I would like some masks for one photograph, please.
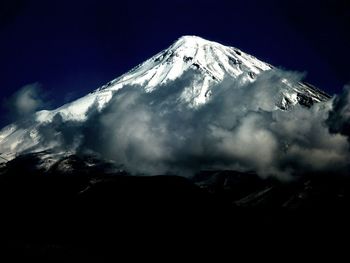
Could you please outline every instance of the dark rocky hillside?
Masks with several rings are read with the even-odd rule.
[[[141,257],[152,255],[181,256],[189,252],[198,256],[210,254],[222,255],[243,253],[244,249],[251,249],[280,245],[284,246],[289,242],[298,247],[304,245],[336,241],[335,237],[346,235],[350,218],[348,214],[350,199],[350,181],[348,177],[333,175],[310,175],[288,183],[270,179],[263,180],[254,173],[243,173],[232,171],[203,171],[190,180],[179,176],[132,176],[123,171],[111,172],[109,164],[95,162],[95,166],[87,167],[85,158],[74,156],[60,161],[70,165],[71,169],[63,172],[58,164],[47,171],[36,168],[40,159],[34,154],[18,157],[1,168],[0,188],[1,221],[2,231],[1,240],[2,256],[15,260],[39,259],[58,262],[93,260],[100,262],[106,258]]]

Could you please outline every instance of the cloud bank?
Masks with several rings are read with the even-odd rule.
[[[286,179],[306,173],[347,173],[349,169],[349,119],[350,113],[349,88],[346,88],[343,94],[323,103],[318,103],[309,108],[297,105],[286,112],[276,108],[276,102],[281,100],[282,92],[291,89],[281,80],[286,79],[295,84],[303,78],[301,74],[276,70],[263,73],[257,77],[255,82],[242,85],[242,80],[229,78],[212,88],[212,95],[209,102],[197,108],[190,107],[188,102],[181,99],[183,87],[190,87],[195,71],[189,70],[183,78],[168,83],[148,94],[141,86],[126,86],[116,92],[108,105],[100,111],[94,106],[89,111],[85,122],[64,121],[60,115],[55,116],[53,123],[40,126],[41,146],[49,145],[53,140],[61,150],[73,149],[80,154],[93,153],[122,165],[130,172],[140,174],[177,174],[189,176],[203,169],[231,169],[245,171],[255,171],[263,177],[276,176],[282,179]]]

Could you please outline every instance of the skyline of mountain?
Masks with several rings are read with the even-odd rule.
[[[196,35],[228,45],[233,45],[275,66],[307,73],[305,80],[331,95],[340,93],[344,85],[348,82],[350,54],[347,50],[349,45],[349,3],[343,0],[329,1],[263,1],[233,1],[220,0],[214,5],[209,1],[193,1],[189,3],[178,0],[171,2],[171,9],[158,0],[131,3],[127,2],[97,1],[56,1],[51,3],[41,0],[29,1],[17,0],[5,0],[0,3],[0,36],[2,40],[0,44],[1,70],[0,80],[2,84],[0,98],[1,102],[7,102],[14,93],[22,87],[34,83],[40,86],[40,94],[45,94],[48,106],[52,109],[82,96],[96,87],[125,72],[160,50],[165,48],[182,35]],[[0,112],[0,126],[10,122],[17,116],[7,107],[1,107]]]

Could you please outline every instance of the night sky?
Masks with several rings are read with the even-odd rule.
[[[170,1],[159,0],[143,1],[114,1],[70,0],[50,1],[0,0],[0,75],[1,91],[0,100],[3,102],[24,85],[36,82],[40,83],[47,99],[51,101],[52,108],[82,96],[124,73],[134,66],[167,47],[179,37],[183,35],[196,35],[228,45],[237,47],[268,63],[286,69],[307,72],[306,80],[331,94],[339,93],[344,85],[350,80],[350,0],[336,1],[265,1],[251,0],[231,1],[233,0],[199,1],[178,0]],[[0,122],[1,126],[9,121],[6,115],[6,108],[2,106]]]

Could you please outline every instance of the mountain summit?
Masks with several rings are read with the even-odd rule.
[[[237,77],[245,72],[251,78],[262,71],[271,69],[271,66],[256,59],[235,48],[224,46],[218,43],[206,40],[196,36],[183,36],[167,49],[157,54],[150,59],[135,68],[126,74],[110,82],[105,88],[111,85],[111,89],[117,89],[121,86],[127,84],[146,84],[145,87],[149,92],[161,84],[169,80],[174,80],[180,77],[187,69],[192,68],[201,72],[203,79],[203,91],[206,91],[211,82],[221,82],[226,74],[233,77]]]
[[[64,121],[85,122],[88,111],[93,108],[100,112],[106,106],[116,92],[127,87],[139,87],[147,93],[152,93],[171,83],[177,81],[177,88],[181,91],[175,101],[186,105],[192,109],[196,109],[210,100],[212,89],[225,81],[238,83],[242,86],[254,82],[261,73],[276,70],[274,67],[236,48],[227,46],[195,36],[183,36],[167,48],[129,71],[125,74],[109,82],[105,85],[77,100],[51,111],[45,110],[37,112],[29,122],[31,124],[16,123],[9,125],[0,131],[0,151],[5,159],[11,159],[21,153],[50,149],[50,143],[46,142],[44,148],[42,144],[41,127],[50,123],[58,116]],[[287,79],[283,79],[285,88],[280,91],[281,95],[274,103],[276,109],[286,110],[296,104],[300,104],[309,107],[315,102],[327,101],[329,97],[321,91],[308,84],[291,82]]]

